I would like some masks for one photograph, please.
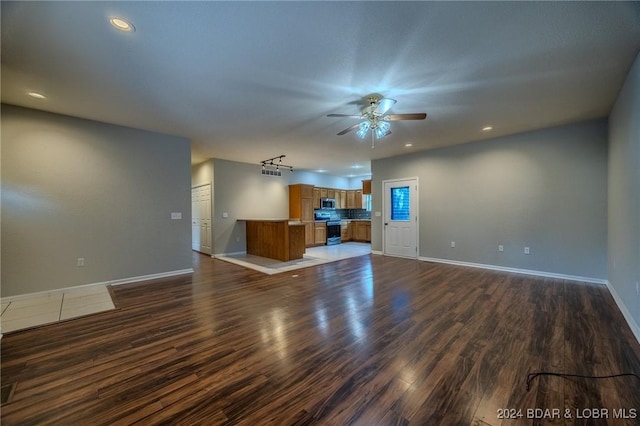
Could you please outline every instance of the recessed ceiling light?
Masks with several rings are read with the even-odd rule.
[[[357,164],[353,165],[352,164],[351,168],[358,169],[362,168],[364,166]]]
[[[318,169],[317,172],[320,173],[324,173],[328,170],[322,169]]]
[[[489,131],[493,130],[493,127],[489,125],[488,125],[484,127],[483,126],[482,131]]]
[[[46,98],[43,94],[36,92],[28,92],[28,96],[38,99],[44,99]]]
[[[128,21],[122,18],[117,17],[113,17],[109,19],[110,24],[115,28],[121,31],[126,32],[133,32],[135,31],[135,27]]]
[[[411,143],[407,143],[403,146],[407,147],[411,147],[414,145]]]

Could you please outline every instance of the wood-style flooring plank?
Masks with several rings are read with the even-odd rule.
[[[529,373],[543,371],[601,375],[629,372],[640,374],[640,347],[605,286],[528,276],[382,256],[369,255],[270,276],[193,253],[194,274],[112,287],[117,309],[28,330],[7,333],[2,340],[1,383],[15,385],[11,399],[0,407],[2,425],[90,424],[95,425],[165,424],[178,425],[445,425],[592,424],[633,425],[640,419],[640,380],[630,377],[600,380],[543,376],[534,378],[528,391],[524,385]],[[610,419],[526,419],[527,409],[570,410],[571,414],[595,407],[610,409]],[[500,409],[520,410],[526,418],[499,418]],[[622,409],[639,417],[632,419],[613,419],[613,411]]]

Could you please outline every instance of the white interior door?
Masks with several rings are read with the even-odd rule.
[[[212,252],[212,246],[211,242],[212,238],[211,217],[211,184],[206,184],[192,188],[192,249],[208,254]]]
[[[199,251],[200,245],[200,220],[199,197],[199,187],[193,187],[192,190],[192,249],[193,250]]]
[[[417,208],[418,186],[417,177],[407,179],[383,181],[383,220],[384,255],[418,258],[418,215]]]

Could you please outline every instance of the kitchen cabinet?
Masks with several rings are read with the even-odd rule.
[[[289,185],[289,217],[292,219],[298,219],[303,222],[308,221],[314,221],[313,210],[313,185],[296,184],[294,185]]]
[[[362,183],[362,193],[363,195],[367,195],[371,194],[371,180],[363,180]]]
[[[303,258],[305,250],[303,224],[297,222],[293,223],[286,219],[245,219],[246,223],[246,245],[248,254],[275,259],[286,262],[291,260]]]
[[[341,205],[341,191],[337,189],[335,190],[334,191],[334,198],[336,202],[336,209],[338,209],[342,208]]]
[[[326,243],[327,238],[326,229],[326,222],[315,222],[314,234],[315,244],[318,245],[325,245]]]
[[[347,190],[346,193],[346,200],[347,198],[346,204],[346,208],[349,209],[353,209],[355,205],[355,191],[353,190]]]
[[[335,199],[335,189],[331,188],[327,188],[327,198]]]
[[[313,226],[314,222],[314,191],[314,187],[312,185],[300,184],[296,184],[292,185],[289,185],[289,217],[292,219],[300,220],[305,227],[304,231],[305,239],[305,245],[308,246],[314,245],[315,242]]]
[[[347,242],[351,240],[350,229],[349,230],[350,222],[348,221],[345,220],[341,221],[341,241],[343,242]]]
[[[315,186],[312,190],[313,197],[313,208],[315,209],[319,209],[321,208],[321,204],[320,199],[321,199],[320,194],[320,188],[316,187]]]
[[[320,190],[320,198],[327,198],[328,194],[328,189],[326,188],[319,188]]]
[[[371,242],[371,222],[363,220],[361,221],[352,221],[350,225],[351,225],[351,239],[355,241],[366,242]]]
[[[304,233],[305,231],[305,247],[309,247],[315,245],[315,223],[313,222],[305,222],[304,224],[305,228]]]
[[[347,199],[346,206],[347,209],[362,209],[362,190],[347,190],[346,195]]]
[[[348,208],[347,207],[347,191],[345,190],[340,190],[340,201],[339,208],[344,209]]]

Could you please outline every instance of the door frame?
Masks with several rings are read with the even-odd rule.
[[[381,191],[382,195],[382,254],[387,256],[402,257],[404,258],[419,259],[420,250],[419,249],[420,244],[419,233],[419,222],[420,217],[419,212],[419,179],[416,175],[412,177],[399,178],[382,180],[382,187]],[[385,222],[389,212],[390,206],[386,196],[385,187],[387,183],[401,182],[400,181],[415,181],[415,214],[416,218],[415,225],[416,250],[415,257],[411,257],[399,256],[387,253],[386,240],[386,229]]]

